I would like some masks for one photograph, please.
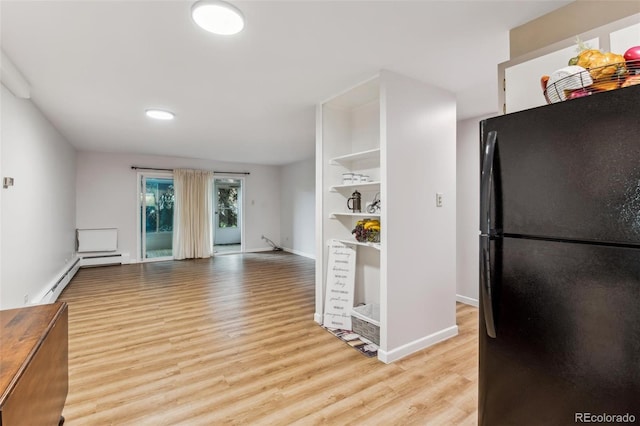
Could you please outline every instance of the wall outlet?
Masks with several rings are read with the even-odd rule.
[[[24,305],[27,305],[29,302],[29,295],[27,294],[25,295],[24,296]]]
[[[436,193],[436,207],[442,207],[443,205],[443,194],[441,193]]]

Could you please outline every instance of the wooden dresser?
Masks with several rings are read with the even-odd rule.
[[[61,416],[68,390],[68,312],[65,302],[0,311],[0,426],[38,425],[43,426],[61,424],[64,420]]]

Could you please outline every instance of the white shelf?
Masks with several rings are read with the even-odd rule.
[[[370,247],[374,249],[379,250],[381,249],[381,243],[363,242],[359,242],[355,240],[345,239],[338,239],[337,241],[342,242],[340,243],[355,245],[359,246]]]
[[[364,182],[348,184],[334,185],[329,188],[331,192],[337,192],[342,189],[350,189],[365,188],[362,190],[374,190],[380,188],[380,181],[375,181],[373,182]]]
[[[332,212],[329,217],[332,219],[334,219],[341,216],[350,217],[362,217],[369,218],[380,217],[380,213],[369,213],[363,212],[363,213],[341,212]]]
[[[331,165],[345,165],[355,161],[367,160],[372,159],[380,159],[380,148],[375,149],[369,150],[336,157],[329,161]]]

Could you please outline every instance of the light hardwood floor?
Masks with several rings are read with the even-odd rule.
[[[464,425],[476,423],[477,387],[477,308],[457,305],[458,336],[389,365],[363,356],[314,323],[314,261],[283,252],[221,256],[204,260],[175,261],[81,269],[59,299],[69,303],[69,393],[63,414],[67,425],[178,425],[251,424]]]

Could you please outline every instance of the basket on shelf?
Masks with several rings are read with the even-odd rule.
[[[362,219],[357,222],[354,229],[352,230],[352,234],[354,234],[355,238],[358,242],[365,242],[380,243],[380,224],[379,220],[375,219]]]
[[[601,92],[609,91],[634,85],[640,84],[640,60],[635,60],[605,65],[605,66],[590,68],[571,74],[547,84],[548,78],[543,77],[541,81],[544,97],[548,104],[582,97]]]
[[[370,230],[367,230],[366,242],[379,243],[380,241],[380,231],[378,230],[374,230],[368,229]]]

